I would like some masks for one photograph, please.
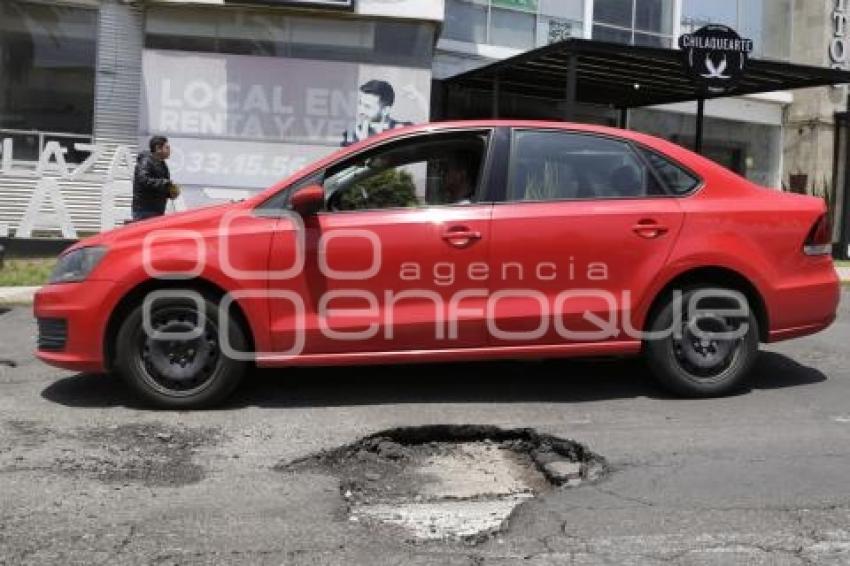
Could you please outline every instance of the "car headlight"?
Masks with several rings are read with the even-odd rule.
[[[50,284],[58,283],[79,282],[85,280],[103,258],[107,251],[107,248],[98,246],[86,247],[77,249],[60,256],[56,265],[49,279]]]

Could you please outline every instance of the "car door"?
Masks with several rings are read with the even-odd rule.
[[[512,134],[511,165],[504,201],[494,207],[491,233],[493,265],[500,273],[493,281],[488,332],[492,345],[552,345],[570,343],[626,341],[632,306],[639,304],[655,276],[669,256],[684,219],[678,200],[667,195],[662,182],[631,144],[621,139],[571,131],[517,129]]]
[[[471,267],[487,264],[492,204],[477,202],[488,177],[489,129],[415,135],[367,149],[328,168],[319,179],[325,189],[326,209],[304,219],[306,251],[302,273],[289,280],[270,280],[270,310],[272,340],[278,352],[292,352],[294,348],[305,354],[323,354],[479,347],[487,344],[483,316],[488,284],[469,277]],[[297,234],[291,221],[283,220],[272,245],[270,273],[292,266]],[[304,300],[300,308],[293,299],[274,295],[291,291]],[[479,293],[463,293],[476,284],[484,290]]]

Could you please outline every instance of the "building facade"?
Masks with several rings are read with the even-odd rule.
[[[129,214],[129,175],[136,153],[153,133],[169,136],[173,145],[172,176],[187,189],[174,208],[179,209],[248,196],[321,156],[378,130],[432,118],[432,82],[569,37],[674,48],[680,35],[710,23],[727,24],[755,42],[755,57],[821,66],[848,66],[850,52],[844,0],[361,0],[66,0],[4,0],[0,5],[0,199],[0,235],[76,237],[119,225]],[[712,100],[706,103],[704,154],[762,185],[824,195],[834,209],[844,211],[847,95],[843,87]],[[632,110],[629,126],[690,147],[695,139],[695,102]],[[549,119],[564,115],[557,103],[517,97],[503,101],[505,116]],[[579,120],[615,125],[617,116],[613,110],[587,105],[578,112]]]
[[[755,42],[755,57],[788,61],[793,59],[793,0],[446,0],[446,24],[436,49],[434,70],[436,78],[444,78],[494,60],[519,54],[529,47],[541,46],[567,37],[574,37],[629,44],[672,48],[677,46],[677,37],[710,23],[727,24]],[[704,154],[761,184],[779,187],[783,180],[783,124],[788,107],[794,102],[790,92],[707,101],[706,112]],[[692,147],[695,135],[696,102],[631,111],[630,127]],[[564,115],[556,105],[521,99],[506,101],[507,113],[532,118]],[[617,112],[587,105],[579,113],[580,120],[613,125],[617,123]],[[502,28],[512,30],[510,35],[503,34]]]
[[[154,134],[170,138],[173,152],[169,164],[174,179],[184,187],[183,195],[171,206],[176,210],[242,198],[269,186],[316,159],[384,128],[429,120],[432,52],[444,14],[443,1],[393,0],[278,0],[232,3],[224,0],[180,1],[70,0],[66,1],[6,0],[0,4],[0,148],[0,234],[25,238],[60,235],[71,238],[115,227],[129,217],[130,178],[136,155]]]
[[[678,37],[708,24],[726,24],[755,43],[754,57],[822,67],[850,68],[850,4],[841,0],[617,0],[446,0],[446,24],[435,51],[434,76],[440,79],[568,37],[650,46],[676,47]],[[832,212],[835,240],[839,241],[847,209],[844,196],[848,177],[848,99],[846,86],[707,100],[703,154],[760,184],[824,197]],[[696,102],[632,110],[628,126],[690,147],[694,146]],[[549,101],[515,97],[501,103],[506,115],[531,118],[562,117],[563,109]],[[579,112],[579,120],[614,125],[618,120],[615,110],[585,106]]]
[[[848,242],[850,232],[850,202],[847,197],[850,193],[848,170],[850,163],[848,136],[850,125],[848,118],[848,86],[831,88],[809,89],[797,91],[785,117],[784,153],[785,157],[784,176],[787,187],[795,191],[825,196],[833,213],[834,239]],[[804,2],[797,0],[793,17],[798,29],[791,54],[797,63],[850,70],[850,30],[848,26],[850,7],[844,0],[813,0]],[[845,258],[850,257],[850,250],[844,249],[838,254]]]

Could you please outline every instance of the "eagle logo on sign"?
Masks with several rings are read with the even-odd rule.
[[[732,91],[745,73],[748,60],[753,48],[753,41],[739,36],[735,30],[723,25],[708,25],[690,34],[681,35],[679,45],[683,53],[686,67],[690,75],[700,88],[710,94],[719,95]]]
[[[707,54],[705,64],[708,73],[700,75],[706,79],[714,79],[729,80],[733,77],[723,74],[727,67],[727,57],[724,55],[719,65],[715,67],[710,55]]]

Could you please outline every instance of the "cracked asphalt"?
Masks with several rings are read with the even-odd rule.
[[[0,564],[243,564],[342,565],[755,564],[850,564],[850,293],[845,292],[840,321],[820,335],[764,348],[749,389],[731,398],[693,401],[670,398],[654,385],[640,361],[562,361],[256,371],[227,408],[202,412],[154,412],[139,407],[120,382],[110,377],[74,374],[45,367],[32,357],[35,327],[28,309],[20,307],[0,316],[0,360],[14,361],[15,367],[0,363]],[[484,424],[510,428],[533,427],[540,432],[576,440],[606,459],[612,470],[601,482],[550,492],[518,507],[502,534],[478,544],[454,542],[417,543],[348,520],[336,477],[317,472],[289,474],[274,469],[277,464],[341,446],[385,429],[430,424]]]

